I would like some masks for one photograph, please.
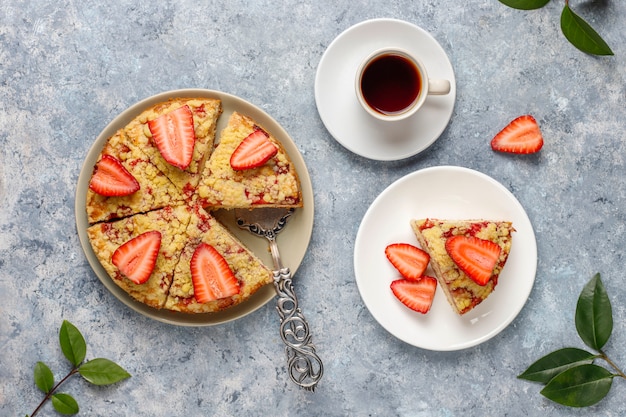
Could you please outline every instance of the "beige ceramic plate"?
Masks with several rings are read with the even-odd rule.
[[[275,292],[273,285],[267,285],[260,290],[248,301],[222,312],[199,314],[185,314],[164,310],[158,310],[137,302],[113,282],[97,259],[89,243],[86,230],[88,226],[85,204],[88,185],[94,165],[107,139],[127,124],[144,109],[154,104],[176,97],[208,97],[221,99],[224,110],[218,121],[217,130],[217,141],[232,112],[237,111],[252,118],[275,136],[283,145],[295,165],[301,181],[304,205],[302,209],[297,210],[277,239],[284,265],[289,266],[294,274],[303,259],[312,234],[314,211],[314,204],[311,180],[303,158],[290,136],[275,120],[262,110],[242,99],[222,92],[200,89],[187,89],[166,92],[153,96],[135,104],[120,114],[100,133],[87,155],[80,173],[76,190],[75,211],[77,229],[81,245],[90,265],[104,286],[123,303],[137,312],[159,321],[182,326],[206,326],[219,324],[240,318],[258,309],[274,298]],[[238,228],[231,213],[224,211],[215,214],[242,242],[269,266],[272,267],[272,260],[268,250],[267,241]]]

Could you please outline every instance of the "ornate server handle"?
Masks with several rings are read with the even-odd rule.
[[[298,306],[298,302],[293,288],[291,272],[288,267],[283,267],[276,239],[276,235],[282,230],[288,219],[294,212],[293,208],[283,213],[281,217],[268,223],[266,218],[260,220],[245,218],[252,213],[247,212],[237,218],[237,223],[239,227],[248,229],[253,234],[264,237],[268,240],[274,265],[273,278],[276,291],[278,296],[277,307],[281,322],[280,329],[281,337],[286,346],[289,374],[293,382],[306,390],[313,391],[323,374],[323,365],[321,360],[316,354],[309,330],[309,326]],[[251,214],[258,214],[261,210],[256,210]]]
[[[300,309],[293,287],[291,273],[287,266],[273,272],[274,282],[278,297],[277,308],[281,321],[280,330],[281,337],[286,346],[289,373],[292,381],[304,389],[313,391],[323,374],[323,365],[321,360],[315,352],[315,348],[311,341],[309,326]]]

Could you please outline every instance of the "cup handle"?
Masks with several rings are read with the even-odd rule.
[[[450,91],[450,81],[443,79],[428,79],[429,86],[428,93],[430,95],[447,95]]]

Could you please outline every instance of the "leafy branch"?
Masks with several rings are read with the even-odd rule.
[[[549,399],[563,405],[573,407],[584,407],[594,405],[605,397],[608,393],[616,376],[626,379],[626,375],[605,353],[602,349],[610,337],[613,327],[613,321],[611,304],[599,274],[596,274],[584,287],[578,299],[575,316],[576,329],[583,342],[598,353],[592,353],[582,349],[569,347],[555,351],[541,358],[528,367],[518,378],[540,383],[546,386],[539,392]],[[603,360],[610,368],[600,366],[593,363],[598,359]]]
[[[571,9],[569,0],[565,0],[565,5],[562,11],[560,23],[562,32],[568,41],[574,46],[583,52],[594,55],[613,55],[612,50],[599,34],[582,18]],[[532,10],[544,7],[550,0],[498,0],[502,3],[510,7],[521,10]]]
[[[101,358],[85,361],[86,351],[86,342],[79,330],[68,321],[64,319],[59,334],[59,340],[62,351],[67,360],[72,364],[72,368],[68,374],[55,384],[54,375],[48,366],[40,361],[34,366],[34,381],[37,387],[46,395],[31,415],[33,417],[39,412],[47,401],[51,400],[53,406],[57,412],[67,415],[77,414],[80,410],[77,401],[70,395],[66,393],[56,393],[57,389],[72,376],[78,373],[88,382],[95,385],[110,385],[130,377],[131,375],[117,364],[107,359]]]

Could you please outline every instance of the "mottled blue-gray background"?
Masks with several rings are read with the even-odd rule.
[[[626,5],[623,1],[569,1],[603,36],[617,55],[609,58],[591,57],[573,48],[560,33],[559,16],[565,2],[554,0],[541,10],[524,12],[507,8],[496,0],[390,0],[363,4],[347,1],[128,1],[17,0],[0,5],[0,415],[17,416],[32,412],[42,396],[31,380],[36,361],[45,361],[58,376],[69,369],[57,343],[59,326],[65,318],[82,330],[88,342],[88,357],[110,357],[126,368],[134,377],[112,387],[96,388],[75,377],[62,388],[77,398],[84,416],[189,416],[214,415],[383,416],[626,416],[626,381],[617,378],[608,397],[590,410],[565,409],[541,397],[540,386],[515,379],[531,362],[550,351],[566,346],[582,347],[573,324],[575,303],[583,284],[600,271],[614,307],[615,329],[606,349],[615,362],[626,368],[626,295],[624,258],[626,207],[625,127]],[[287,129],[305,158],[313,181],[316,208],[313,238],[296,280],[301,304],[311,324],[315,342],[327,368],[324,378],[314,395],[298,389],[287,379],[273,302],[239,321],[209,328],[181,328],[153,321],[125,307],[103,287],[88,265],[78,241],[73,211],[75,186],[82,162],[96,136],[118,113],[145,97],[177,88],[209,88],[237,95],[264,109]],[[358,295],[352,264],[353,242],[362,216],[377,194],[402,175],[435,165],[458,165],[476,169],[496,178],[519,198],[535,228],[539,256],[536,282],[525,308],[506,330],[481,346],[457,352],[430,352],[397,341],[375,322]],[[321,56],[334,37],[354,24],[377,17],[401,18],[426,29],[438,40],[450,58],[456,74],[457,100],[451,122],[439,140],[423,154],[399,162],[374,162],[349,153],[330,137],[318,115],[314,98],[314,77]],[[539,120],[546,142],[539,155],[517,157],[492,153],[489,139],[512,118],[529,112]],[[54,414],[49,403],[41,415]]]

